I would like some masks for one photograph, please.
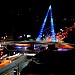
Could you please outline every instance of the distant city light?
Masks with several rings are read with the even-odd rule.
[[[12,54],[17,54],[15,52]]]
[[[6,37],[7,37],[7,36],[6,35]]]
[[[3,38],[2,36],[1,38]]]
[[[22,38],[22,36],[19,37]]]
[[[23,37],[21,36],[17,37],[21,39]]]
[[[65,28],[67,28],[66,26]]]
[[[31,35],[27,35],[27,38],[31,37]]]
[[[44,34],[43,35],[44,37]]]
[[[20,15],[19,12],[18,15]]]
[[[63,19],[66,20],[66,18]]]
[[[61,29],[59,30],[63,32],[63,29]]]
[[[5,36],[4,39],[5,41]]]
[[[1,48],[1,43],[0,46]]]
[[[25,37],[25,34],[24,35]]]

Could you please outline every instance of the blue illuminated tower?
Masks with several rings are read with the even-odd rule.
[[[56,38],[55,33],[53,20],[52,11],[51,4],[49,8],[50,9],[50,13],[51,21],[51,30],[52,42],[56,42]]]
[[[36,39],[36,41],[40,41],[41,37],[43,33],[44,27],[48,16],[49,10],[49,8],[46,14],[45,18],[40,31],[39,34],[39,35]]]
[[[51,30],[52,42],[56,42],[56,40],[54,28],[53,18],[52,14],[52,10],[51,5],[50,5],[48,10],[46,16],[42,25],[42,27],[40,31],[39,35],[36,39],[36,41],[40,41],[40,40],[42,36],[45,25],[45,23],[46,23],[49,12],[50,12],[51,22]]]

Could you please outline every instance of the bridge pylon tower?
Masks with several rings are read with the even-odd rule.
[[[38,36],[36,39],[36,41],[40,41],[43,34],[44,29],[45,25],[46,22],[49,14],[50,12],[50,24],[51,22],[50,26],[51,24],[51,28],[50,32],[51,30],[50,34],[51,32],[52,42],[56,42],[56,38],[55,34],[54,25],[53,18],[51,5],[50,5],[47,12],[43,23]]]

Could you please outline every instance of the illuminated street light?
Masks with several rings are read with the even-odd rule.
[[[4,36],[4,41],[6,39]]]
[[[63,29],[61,29],[59,30],[63,32]]]
[[[22,36],[19,37],[22,38]]]
[[[7,35],[6,36],[7,38]]]
[[[2,39],[4,38],[2,37],[1,37]]]
[[[25,34],[24,35],[25,37]]]

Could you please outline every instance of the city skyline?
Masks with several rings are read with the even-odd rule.
[[[74,6],[73,1],[69,1],[67,2],[63,0],[64,1],[57,1],[59,2],[52,0],[53,1],[49,0],[48,1],[38,0],[31,0],[33,1],[28,1],[24,2],[20,1],[22,2],[17,2],[17,3],[13,1],[14,2],[10,1],[8,2],[10,3],[6,3],[4,7],[2,7],[1,12],[1,27],[2,27],[0,31],[0,33],[6,33],[4,32],[10,33],[15,32],[19,33],[17,32],[21,33],[24,32],[22,33],[32,34],[36,35],[35,34],[38,36],[37,34],[39,33],[41,27],[45,16],[48,8],[50,4],[51,5],[52,5],[53,12],[53,16],[54,20],[57,19],[57,20],[58,21],[53,23],[57,25],[56,28],[56,30],[60,30],[58,28],[62,23],[61,24],[60,19],[68,18],[73,16],[73,17],[75,16],[74,13],[73,9],[74,11]],[[34,32],[36,31],[36,33],[32,33]],[[63,25],[62,27],[64,27]],[[37,31],[36,29],[37,27]]]

